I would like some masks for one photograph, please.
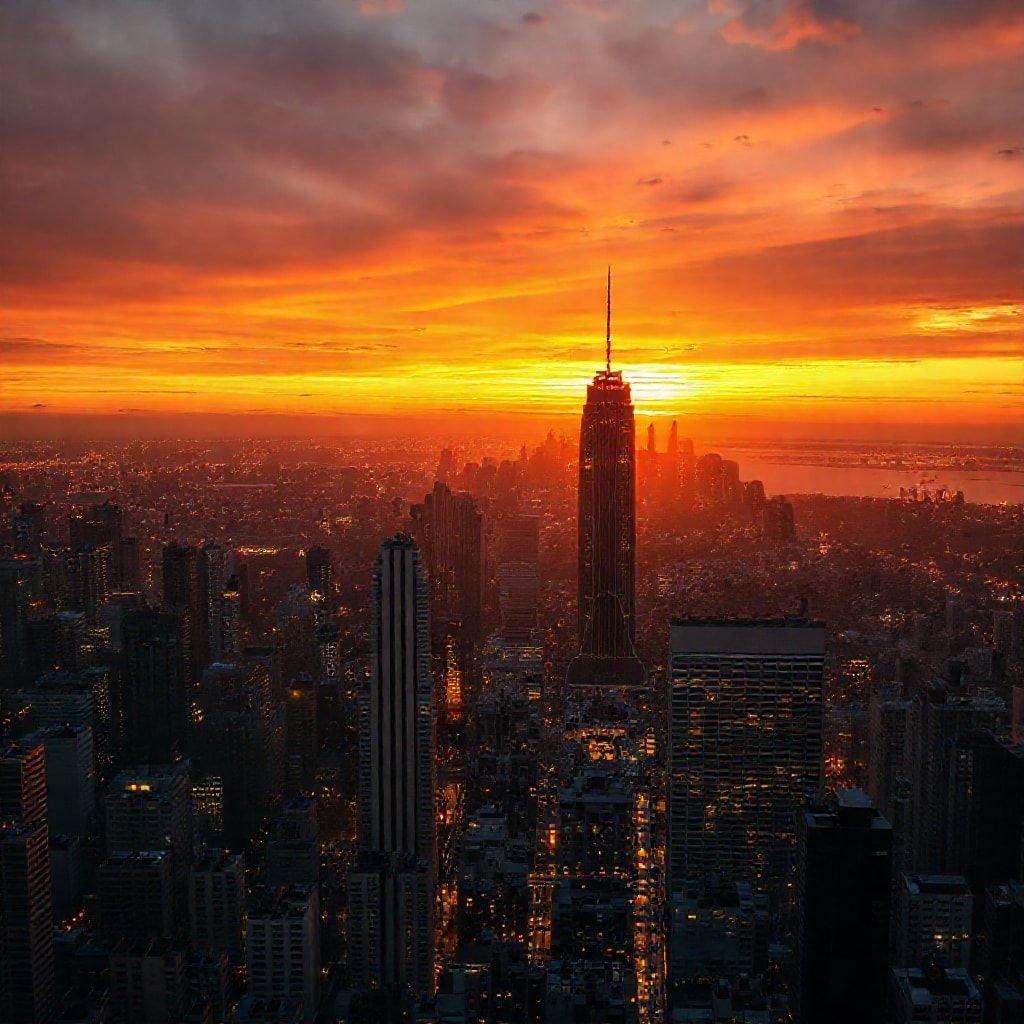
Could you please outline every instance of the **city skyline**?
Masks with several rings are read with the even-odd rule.
[[[296,5],[128,5],[110,2],[81,5],[12,3],[3,33],[0,187],[6,207],[3,427],[28,434],[63,430],[61,416],[110,417],[103,431],[217,431],[219,418],[313,417],[302,429],[336,434],[347,417],[378,417],[376,429],[392,432],[410,418],[438,425],[453,416],[567,418],[593,364],[601,267],[616,264],[619,353],[641,416],[675,416],[755,434],[836,432],[1020,441],[1022,417],[1019,269],[1021,139],[1016,121],[1024,21],[1010,0],[961,5],[865,0],[734,0],[681,4],[589,0],[493,6],[377,0]]]
[[[0,289],[0,1024],[1023,1024],[1024,986],[1024,304],[1022,297],[1024,9],[1016,0],[8,0],[0,20]]]

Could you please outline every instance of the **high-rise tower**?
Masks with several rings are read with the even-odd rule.
[[[819,797],[822,784],[822,738],[825,632],[822,622],[796,618],[773,620],[679,619],[672,624],[670,646],[668,769],[668,884],[672,894],[715,880],[752,883],[773,892],[785,892],[793,870],[797,812],[807,796]]]
[[[426,575],[418,549],[410,537],[399,534],[383,544],[374,574],[370,679],[360,701],[359,821],[360,858],[349,877],[350,973],[355,988],[385,989],[420,1001],[432,994],[434,962],[433,905],[436,875],[435,854],[434,718],[429,639],[429,607]]]
[[[635,424],[629,384],[623,380],[621,372],[611,370],[611,273],[609,267],[606,324],[606,364],[588,387],[580,434],[578,501],[578,535],[579,653],[569,665],[567,681],[571,685],[594,686],[642,686],[646,673],[635,652]]]

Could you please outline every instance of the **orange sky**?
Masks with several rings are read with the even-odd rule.
[[[800,430],[823,424],[932,424],[989,424],[1002,437],[1024,424],[1021,273],[1024,148],[1024,14],[1017,0],[651,0],[565,0],[549,3],[485,0],[258,0],[9,4],[0,34],[0,221],[3,225],[0,343],[0,412],[31,418],[70,413],[372,413],[535,412],[548,417],[578,409],[602,349],[604,264],[614,264],[616,361],[628,374],[642,414],[792,421]]]

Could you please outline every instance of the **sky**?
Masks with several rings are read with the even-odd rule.
[[[0,424],[44,423],[71,416],[201,422],[207,417],[338,419],[363,417],[416,422],[575,415],[603,352],[605,266],[614,266],[613,351],[643,415],[719,424],[734,434],[784,422],[793,433],[978,434],[1024,442],[1024,212],[1024,6],[1017,0],[130,0],[6,0],[0,38]]]

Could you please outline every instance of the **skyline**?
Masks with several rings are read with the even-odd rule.
[[[12,436],[29,436],[111,415],[105,430],[211,425],[221,417],[305,417],[329,435],[349,416],[443,424],[453,411],[485,421],[504,416],[555,423],[578,414],[578,396],[599,364],[603,267],[616,267],[615,362],[631,380],[639,420],[676,417],[736,436],[858,436],[1019,441],[1024,439],[1019,249],[1024,143],[1014,116],[1023,92],[1024,13],[1005,0],[970,5],[870,0],[714,0],[709,4],[577,2],[482,5],[369,1],[294,5],[11,4],[1,37],[0,192],[6,213],[0,421]]]

